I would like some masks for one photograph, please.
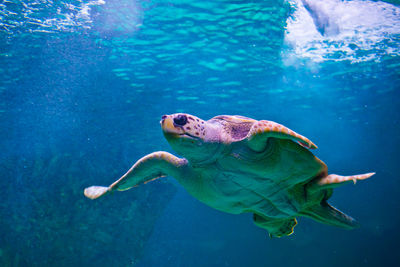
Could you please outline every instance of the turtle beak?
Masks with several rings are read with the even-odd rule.
[[[163,115],[160,122],[162,130],[166,133],[175,134],[179,135],[184,133],[184,130],[180,127],[176,127],[174,123],[173,118],[171,115]]]

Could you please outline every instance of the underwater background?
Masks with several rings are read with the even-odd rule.
[[[216,0],[210,1],[170,0],[21,1],[7,0],[0,3],[0,266],[322,266],[393,266],[399,263],[400,187],[400,2],[318,0],[262,1]],[[205,119],[222,114],[235,114],[278,122],[309,138],[320,148],[314,153],[327,164],[331,173],[347,175],[371,172],[378,173],[370,179],[335,189],[330,202],[362,223],[359,229],[349,231],[322,224],[300,217],[294,233],[290,237],[269,239],[266,231],[253,225],[251,214],[231,215],[214,210],[193,198],[171,177],[93,201],[83,197],[83,188],[94,184],[107,185],[125,173],[137,159],[153,151],[162,150],[173,152],[163,137],[159,124],[161,115],[178,112],[190,113]]]

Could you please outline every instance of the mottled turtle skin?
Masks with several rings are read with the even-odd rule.
[[[359,226],[356,221],[328,204],[327,200],[332,194],[333,188],[346,183],[368,178],[375,173],[350,176],[328,175],[327,166],[308,150],[317,148],[310,140],[275,122],[263,120],[259,121],[241,116],[220,115],[206,121],[192,115],[179,113],[162,116],[161,125],[165,137],[175,151],[184,157],[179,158],[167,152],[154,152],[137,161],[127,173],[108,187],[94,186],[85,189],[85,196],[94,199],[116,190],[126,190],[159,177],[172,176],[194,197],[209,206],[221,211],[233,214],[252,213],[255,224],[267,230],[271,236],[281,237],[292,234],[294,226],[297,224],[296,217],[303,216],[309,217],[319,222],[349,229]]]

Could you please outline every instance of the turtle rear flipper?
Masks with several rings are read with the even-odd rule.
[[[322,189],[335,188],[344,184],[353,182],[355,185],[358,180],[364,180],[369,178],[375,174],[375,172],[371,172],[373,173],[368,173],[357,175],[348,176],[344,176],[333,174],[328,175],[317,180],[313,183],[311,185],[310,190],[318,190],[318,191]]]
[[[266,229],[268,232],[270,237],[279,237],[288,236],[292,234],[293,234],[294,228],[297,224],[297,222],[296,218],[282,219],[277,219],[267,218],[261,215],[254,213],[253,216],[253,220],[254,222],[258,227]]]
[[[344,228],[347,229],[351,229],[358,228],[360,225],[356,220],[349,216],[332,206],[324,200],[318,205],[313,206],[305,211],[301,212],[302,215],[313,219],[319,222],[326,224]]]

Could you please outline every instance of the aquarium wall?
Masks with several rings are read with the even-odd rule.
[[[394,251],[398,239],[400,183],[397,170],[400,145],[400,9],[398,1],[321,1],[309,0],[269,1],[111,0],[77,1],[1,1],[0,9],[0,266],[321,266],[367,266],[394,265],[400,258]],[[120,177],[141,157],[155,151],[167,151],[177,155],[164,138],[159,124],[162,114],[189,113],[206,120],[221,114],[239,115],[278,122],[309,138],[319,147],[314,154],[328,164],[329,172],[347,175],[376,171],[370,179],[336,189],[330,202],[362,223],[359,229],[348,231],[301,218],[292,236],[270,239],[266,231],[253,225],[252,214],[231,215],[210,208],[189,195],[173,177],[167,177],[94,201],[84,197],[83,189],[91,185],[108,185]]]

